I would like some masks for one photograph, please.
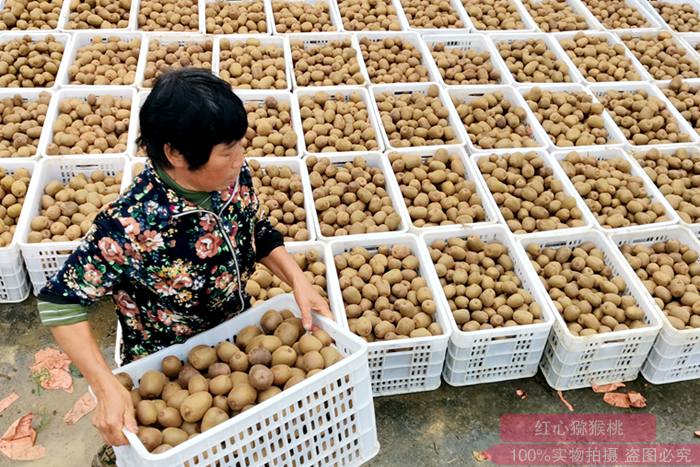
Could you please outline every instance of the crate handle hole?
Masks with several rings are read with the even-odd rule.
[[[403,348],[397,348],[385,350],[387,354],[392,353],[408,352],[413,350],[413,347],[407,347]]]

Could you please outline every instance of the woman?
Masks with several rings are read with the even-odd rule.
[[[40,292],[38,306],[42,322],[50,327],[57,342],[87,379],[98,400],[93,422],[107,443],[118,446],[127,443],[121,428],[138,431],[130,393],[120,385],[104,360],[87,323],[87,307],[111,291],[123,332],[122,359],[127,363],[188,338],[228,320],[249,307],[249,300],[244,291],[246,281],[258,260],[293,287],[306,329],[311,327],[311,309],[330,317],[327,303],[314,289],[283,245],[283,238],[262,215],[261,205],[254,191],[251,175],[244,161],[244,136],[248,125],[243,104],[226,83],[203,70],[185,69],[161,75],[140,111],[141,145],[145,147],[150,160],[142,173],[119,199],[101,211],[87,235],[62,268]]]

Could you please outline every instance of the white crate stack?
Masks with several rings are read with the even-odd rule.
[[[130,445],[115,448],[118,466],[165,467],[203,465],[260,465],[265,462],[274,465],[331,465],[360,466],[379,451],[367,360],[367,344],[328,319],[314,316],[314,324],[329,333],[344,358],[332,366],[267,400],[193,438],[186,441],[161,454],[149,453],[134,433],[126,432]],[[229,340],[245,326],[256,325],[266,310],[290,310],[298,317],[301,315],[292,294],[284,294],[273,298],[210,330],[201,333],[180,344],[169,347],[113,371],[128,373],[135,382],[148,370],[160,370],[162,358],[169,355],[175,355],[184,360],[195,345],[213,345],[224,340]]]
[[[433,289],[433,296],[436,306],[434,319],[441,327],[443,335],[395,340],[376,341],[369,343],[369,364],[372,382],[372,396],[381,396],[433,390],[441,385],[441,376],[450,330],[448,311],[437,299],[438,291]],[[427,281],[432,267],[432,263],[425,246],[415,235],[407,235],[387,235],[383,238],[368,239],[361,236],[357,238],[337,239],[330,243],[330,253],[334,256],[361,246],[371,252],[383,245],[407,245],[419,261],[419,275]],[[332,275],[335,279],[329,285],[329,295],[332,309],[337,323],[349,330],[342,294],[337,278],[337,270],[333,261],[327,267],[333,271]]]
[[[661,318],[662,326],[657,338],[641,370],[642,374],[646,380],[655,384],[661,384],[699,378],[700,374],[700,329],[687,329],[679,330],[673,327],[662,311],[647,290],[642,287],[650,307],[654,309]],[[651,228],[643,231],[612,234],[611,239],[619,249],[624,245],[641,245],[650,246],[655,243],[675,240],[700,253],[700,242],[687,228],[680,226],[663,228]],[[618,253],[629,270],[629,275],[637,275],[619,250]]]
[[[462,386],[530,377],[536,374],[554,318],[550,309],[542,305],[542,318],[544,322],[468,332],[462,331],[453,318],[444,293],[436,293],[442,306],[448,313],[451,333],[442,376],[449,385]],[[546,298],[540,289],[535,286],[539,279],[531,268],[522,248],[506,228],[500,225],[475,225],[471,227],[453,227],[422,233],[421,237],[428,248],[434,240],[446,240],[450,238],[465,238],[475,235],[485,242],[498,242],[505,246],[514,266],[514,271],[522,283],[522,288],[529,292],[538,303],[542,303]],[[442,290],[442,285],[433,267],[429,273],[429,287],[434,291]]]
[[[525,236],[520,239],[521,245],[526,248],[531,244],[535,244],[542,248],[576,247],[585,242],[591,242],[603,252],[605,265],[611,268],[614,275],[622,277],[626,284],[625,293],[633,296],[638,305],[644,312],[645,327],[588,336],[575,336],[569,331],[563,318],[549,298],[541,305],[549,308],[556,318],[541,362],[540,367],[549,385],[558,390],[566,390],[587,387],[592,385],[635,380],[661,328],[661,319],[657,312],[650,307],[640,284],[624,265],[610,240],[596,229],[575,233],[558,231],[547,236]],[[538,283],[544,296],[548,296],[543,285]]]

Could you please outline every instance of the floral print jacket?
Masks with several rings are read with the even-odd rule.
[[[124,364],[184,340],[192,335],[209,329],[234,316],[250,306],[244,290],[247,279],[254,269],[255,261],[264,258],[276,247],[283,245],[283,237],[262,215],[261,204],[253,189],[253,182],[248,167],[244,164],[237,184],[222,192],[212,194],[212,211],[205,210],[186,200],[163,183],[149,163],[125,194],[97,216],[93,226],[59,272],[42,289],[38,299],[52,303],[90,305],[108,293],[112,293],[123,334],[121,354]]]

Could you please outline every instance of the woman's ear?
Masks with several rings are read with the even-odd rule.
[[[187,162],[183,155],[176,149],[172,147],[169,143],[165,143],[163,147],[163,151],[165,155],[172,167],[177,168],[181,168],[186,169],[189,167]]]

